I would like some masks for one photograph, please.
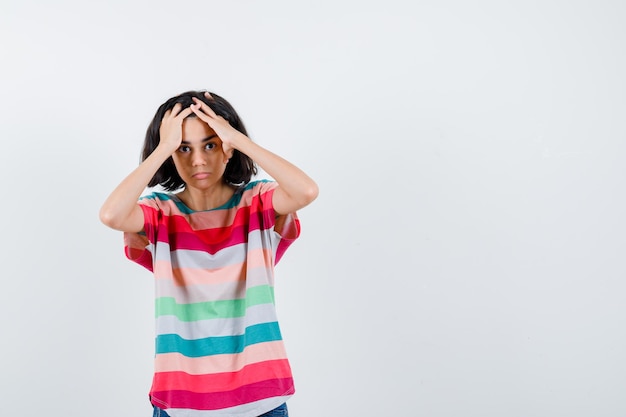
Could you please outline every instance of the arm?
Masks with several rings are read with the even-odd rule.
[[[149,182],[160,167],[179,147],[182,139],[182,120],[192,112],[190,108],[181,110],[181,104],[176,104],[171,111],[166,112],[161,124],[160,133],[161,140],[156,149],[113,190],[102,206],[99,213],[100,219],[104,224],[114,229],[126,232],[140,232],[144,226],[144,217],[142,209],[137,205],[137,201]]]
[[[279,214],[285,214],[294,212],[308,205],[317,197],[319,192],[317,184],[306,174],[296,166],[279,156],[253,142],[246,136],[232,127],[224,118],[215,114],[211,108],[200,100],[194,98],[195,104],[191,106],[191,110],[214,130],[221,140],[224,153],[231,157],[234,148],[252,158],[265,172],[275,179],[278,185],[274,192],[272,200],[275,211]],[[210,94],[206,93],[207,98],[211,99]]]

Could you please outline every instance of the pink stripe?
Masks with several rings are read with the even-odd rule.
[[[287,355],[282,341],[276,341],[251,345],[245,348],[244,352],[240,354],[234,354],[214,355],[205,357],[193,358],[186,357],[178,353],[169,353],[156,355],[155,360],[155,372],[165,372],[180,371],[194,375],[215,373],[234,372],[241,370],[246,365],[268,360],[286,359]]]
[[[186,391],[167,391],[165,392],[153,391],[150,394],[154,403],[165,405],[160,408],[171,409],[179,409],[177,408],[200,410],[215,410],[227,408],[268,398],[285,396],[294,394],[295,390],[292,377],[282,379],[272,379],[244,386],[234,390],[209,393],[197,393]]]
[[[207,269],[181,268],[172,269],[170,261],[155,261],[154,268],[155,279],[173,279],[179,285],[213,284],[237,281],[245,280],[245,270],[246,264],[239,263],[225,266],[213,270]],[[259,248],[247,251],[247,268],[265,267],[271,264],[272,252],[268,249]]]
[[[169,217],[182,217],[191,219],[190,223],[195,230],[211,229],[223,227],[224,224],[233,224],[238,225],[247,222],[246,218],[253,214],[261,211],[266,207],[271,207],[271,198],[275,184],[268,189],[266,184],[259,184],[252,188],[243,192],[240,202],[235,211],[231,209],[225,209],[215,210],[208,212],[204,211],[188,213],[184,213],[180,211],[174,200],[157,200],[150,198],[141,200],[139,203],[154,210],[161,210],[168,213]],[[267,188],[263,194],[259,194],[260,188]],[[238,214],[242,208],[248,211],[244,214]],[[224,219],[224,214],[230,215]]]
[[[270,229],[274,226],[273,210],[258,211],[243,207],[238,209],[234,223],[224,227],[202,230],[192,229],[186,218],[181,216],[172,216],[165,215],[158,220],[161,224],[157,226],[166,230],[177,230],[176,235],[162,234],[158,236],[158,240],[178,249],[205,250],[212,254],[223,248],[246,242],[248,234],[253,231]],[[154,228],[146,228],[146,233],[152,242],[154,239]],[[146,216],[148,226],[158,218],[154,212],[151,216]],[[265,219],[266,223],[261,226],[261,218]]]
[[[299,220],[295,214],[292,214],[290,217],[292,221],[287,224],[285,224],[283,230],[280,231],[282,238],[279,243],[276,252],[276,256],[275,260],[276,264],[280,261],[287,249],[300,234],[301,230],[300,224]]]
[[[259,249],[249,250],[248,253],[248,268],[253,268],[260,267],[264,268],[272,265],[272,258],[273,254],[270,249],[257,248]]]
[[[172,269],[169,261],[156,261],[154,271],[155,279],[164,279],[171,280],[178,286],[215,284],[240,281],[245,281],[245,269],[243,263],[234,264],[211,270],[210,269],[180,268]]]
[[[278,379],[291,378],[291,369],[287,360],[281,360],[267,361],[245,366],[241,371],[215,374],[197,375],[190,375],[183,372],[177,372],[155,373],[151,390],[158,392],[184,390],[199,393],[234,390],[246,385],[249,385],[270,379]]]

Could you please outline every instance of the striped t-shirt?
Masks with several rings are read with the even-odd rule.
[[[277,217],[272,204],[272,194],[278,183],[262,179],[240,187],[225,205],[208,211],[192,211],[174,194],[154,192],[138,200],[145,217],[144,232],[124,234],[126,257],[154,272],[155,282],[156,341],[155,370],[150,395],[152,404],[167,411],[172,417],[193,417],[226,416],[253,417],[273,409],[286,401],[294,392],[292,374],[281,336],[274,303],[274,265],[300,233],[300,225],[296,213]]]

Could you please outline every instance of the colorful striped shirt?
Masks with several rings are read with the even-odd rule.
[[[172,417],[203,417],[224,416],[255,417],[275,408],[286,401],[296,391],[278,323],[274,300],[274,267],[289,246],[300,235],[300,225],[296,212],[277,218],[272,203],[272,194],[278,183],[261,179],[240,187],[225,205],[206,211],[192,211],[174,194],[154,192],[141,198],[138,202],[144,213],[145,225],[143,233],[124,233],[126,257],[153,272],[155,280],[156,343],[154,375],[150,395],[152,404],[167,411]]]

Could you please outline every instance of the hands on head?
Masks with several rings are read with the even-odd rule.
[[[233,144],[233,140],[237,135],[241,135],[241,133],[232,127],[227,120],[215,113],[211,107],[201,100],[195,97],[191,97],[194,102],[190,107],[191,111],[200,119],[209,125],[222,141],[222,148],[224,153],[228,159],[232,157],[234,149]],[[208,100],[213,100],[213,97],[207,91],[204,94]]]
[[[195,97],[192,97],[193,103],[188,108],[183,108],[181,103],[176,103],[172,109],[166,111],[163,117],[159,131],[160,135],[160,144],[164,146],[172,153],[180,147],[182,139],[182,126],[184,119],[193,113],[204,122],[215,132],[222,142],[222,150],[227,160],[231,158],[235,149],[233,143],[234,139],[239,135],[246,136],[231,126],[229,122],[221,116],[216,114],[210,106],[203,101]],[[209,101],[214,99],[207,91],[204,94]]]

